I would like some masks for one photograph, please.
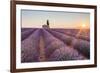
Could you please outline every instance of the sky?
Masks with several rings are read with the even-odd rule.
[[[45,25],[48,18],[50,24],[50,28],[70,28],[68,29],[72,28],[74,29],[78,29],[83,25],[87,26],[84,28],[89,28],[90,26],[90,14],[88,13],[81,13],[83,12],[79,13],[77,12],[73,12],[59,11],[50,11],[36,10],[21,10],[21,24],[22,28],[42,28],[42,25]]]

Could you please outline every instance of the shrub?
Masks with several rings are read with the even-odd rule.
[[[73,43],[73,47],[76,49],[89,59],[90,57],[90,43],[86,41],[78,39],[76,40],[74,40]]]

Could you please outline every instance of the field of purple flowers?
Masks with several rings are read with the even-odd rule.
[[[76,36],[79,31],[78,29],[51,29],[37,28],[33,29],[35,28],[22,28],[21,35],[21,62],[25,63],[26,62],[33,62],[50,61],[60,61],[77,60],[83,60],[90,59],[90,43],[89,30],[87,30],[87,33],[83,36],[82,32],[78,37]]]

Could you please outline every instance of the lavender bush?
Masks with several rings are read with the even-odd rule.
[[[79,39],[74,39],[73,42],[73,47],[83,54],[85,55],[83,56],[87,56],[85,57],[90,58],[90,43],[87,41],[86,41]]]
[[[31,29],[27,28],[23,29],[26,31],[21,32],[21,41],[22,41],[31,35],[35,30],[36,29],[29,28]]]
[[[37,30],[33,33],[27,38],[21,42],[21,62],[38,62],[39,50],[39,42],[40,30],[39,29]]]

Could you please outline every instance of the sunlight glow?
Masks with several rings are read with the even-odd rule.
[[[85,28],[87,27],[86,24],[81,24],[83,25],[80,27]]]

